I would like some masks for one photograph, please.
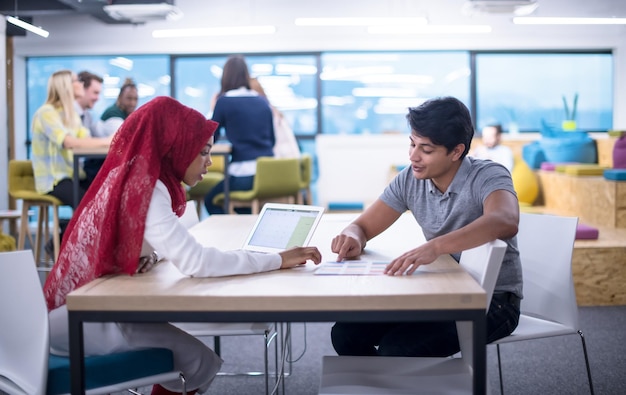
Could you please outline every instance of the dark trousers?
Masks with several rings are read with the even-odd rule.
[[[60,181],[48,194],[57,198],[65,205],[71,206],[74,211],[77,208],[78,204],[82,199],[84,195],[88,185],[86,180],[81,180],[78,188],[79,194],[78,193],[79,201],[75,203],[74,200],[73,179],[67,178]],[[65,219],[59,221],[60,231],[60,241],[62,239],[64,232],[69,222],[70,221]]]
[[[223,205],[217,205],[213,204],[213,198],[224,191],[224,182],[222,181],[215,186],[212,190],[207,193],[204,201],[208,214],[223,214],[225,213]],[[254,176],[236,177],[230,175],[229,182],[229,191],[244,191],[253,189]],[[240,214],[248,214],[252,211],[247,208],[238,208],[234,210]]]
[[[87,186],[91,184],[95,178],[100,169],[104,163],[104,159],[86,159],[83,166],[85,172],[87,176]]]
[[[382,323],[345,323],[339,322],[334,325],[331,332],[331,337],[333,346],[338,355],[369,356],[448,357],[460,351],[455,321],[448,322]],[[519,322],[520,306],[520,298],[510,293],[500,293],[493,296],[487,316],[487,342],[489,343],[506,336],[513,332]]]

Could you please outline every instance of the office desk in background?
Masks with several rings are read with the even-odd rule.
[[[84,388],[83,367],[83,322],[90,322],[322,322],[345,321],[359,322],[460,320],[473,322],[473,389],[475,394],[484,394],[486,387],[486,331],[485,312],[486,294],[479,284],[447,254],[433,263],[420,269],[418,274],[411,276],[350,276],[314,275],[315,265],[309,263],[299,268],[254,274],[216,278],[192,278],[184,276],[170,262],[163,262],[147,273],[131,277],[124,275],[100,278],[71,293],[67,299],[69,317],[72,394],[80,394]],[[189,230],[204,245],[212,245],[224,250],[240,248],[257,215],[220,215],[210,217]],[[363,259],[388,260],[423,242],[421,230],[410,215],[406,214],[386,232],[368,243]],[[330,251],[331,239],[354,218],[355,214],[325,214],[311,243],[321,250],[324,261],[335,260],[337,256]]]
[[[79,181],[80,159],[102,159],[106,157],[110,147],[99,147],[97,148],[77,148],[73,149],[73,198],[76,206],[79,199]],[[231,147],[229,144],[215,144],[211,150],[211,155],[217,155],[224,156],[224,207],[226,212],[228,211],[229,203],[229,183],[228,170],[230,161]]]

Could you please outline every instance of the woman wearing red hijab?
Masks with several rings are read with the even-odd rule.
[[[224,252],[215,248],[201,246],[178,220],[185,210],[186,196],[181,181],[192,187],[198,182],[211,164],[210,152],[217,123],[205,119],[203,115],[169,97],[158,97],[145,104],[129,116],[115,136],[103,166],[72,217],[63,240],[59,257],[43,287],[49,311],[51,353],[68,356],[69,344],[66,296],[73,290],[99,277],[110,274],[134,274],[147,268],[139,265],[149,261],[157,244],[160,256],[169,260],[184,274],[197,277],[222,276],[253,273],[297,266],[309,260],[317,264],[321,261],[321,253],[314,247],[299,247],[276,254],[256,254],[241,250]],[[188,388],[204,393],[220,368],[222,361],[215,353],[194,337],[167,323],[86,323],[84,327],[85,355],[95,355],[147,347],[164,347],[173,350],[175,367],[185,374]],[[152,395],[181,392],[180,383],[176,381],[154,386]]]

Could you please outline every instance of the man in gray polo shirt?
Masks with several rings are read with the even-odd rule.
[[[488,343],[506,336],[513,331],[518,324],[522,294],[522,273],[516,238],[519,219],[519,205],[508,169],[497,163],[467,157],[474,131],[469,111],[463,103],[452,97],[430,99],[418,107],[409,109],[407,119],[411,129],[409,155],[411,164],[396,176],[378,199],[332,241],[332,251],[338,254],[337,261],[359,256],[368,241],[388,228],[408,209],[422,228],[427,242],[395,258],[386,268],[386,275],[412,274],[420,265],[431,264],[439,255],[450,254],[458,261],[461,252],[495,239],[501,239],[507,243],[507,249],[497,281],[492,301],[487,314]],[[340,355],[370,355],[440,357],[452,355],[460,350],[455,322],[381,323],[358,323],[338,322],[332,327],[331,338],[336,352]]]

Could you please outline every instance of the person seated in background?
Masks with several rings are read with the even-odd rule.
[[[127,78],[120,89],[116,102],[104,111],[95,129],[95,136],[100,137],[109,137],[113,136],[128,116],[136,109],[138,102],[138,90],[136,85],[132,79]],[[85,159],[84,169],[87,175],[87,179],[90,184],[94,180],[97,173],[101,167],[104,161],[103,159]]]
[[[459,262],[461,252],[499,238],[508,244],[487,315],[487,341],[491,342],[511,334],[518,324],[522,294],[522,271],[516,239],[519,220],[519,206],[510,173],[499,164],[467,157],[474,132],[470,112],[463,103],[452,97],[429,99],[418,107],[410,108],[407,117],[411,129],[409,155],[410,165],[400,172],[385,189],[380,197],[353,222],[332,240],[331,248],[337,255],[338,261],[359,256],[369,240],[386,230],[408,209],[423,231],[426,242],[392,260],[385,268],[386,275],[411,275],[422,265],[431,264],[439,255],[450,254]],[[338,322],[332,327],[331,338],[334,349],[340,355],[374,356],[445,357],[457,353],[460,349],[455,321],[408,323],[404,322],[372,323]]]
[[[219,123],[219,127],[215,137],[217,142],[220,136],[220,131],[224,128],[226,137],[232,146],[231,159],[229,166],[229,185],[230,191],[243,191],[252,189],[256,170],[256,161],[258,157],[274,157],[273,151],[275,140],[272,109],[267,99],[251,89],[249,71],[244,56],[234,55],[228,58],[224,66],[221,81],[221,89],[217,97],[211,120]],[[213,203],[215,196],[224,192],[223,180],[210,190],[205,197],[204,203],[209,214],[224,214],[224,207]],[[249,208],[236,208],[237,213],[251,213]]]
[[[75,148],[91,148],[107,146],[112,138],[92,138],[87,128],[82,125],[81,120],[76,110],[75,101],[84,95],[84,86],[76,74],[69,70],[61,70],[52,74],[48,81],[46,102],[35,113],[32,120],[32,161],[35,180],[35,186],[38,193],[54,196],[64,204],[70,206],[75,209],[78,203],[74,201],[73,189],[74,185],[73,176],[73,155],[71,150]],[[86,178],[81,173],[79,178],[78,196],[81,200],[88,186]],[[53,256],[52,238],[45,244],[45,251],[49,256]],[[63,220],[60,224],[60,238],[62,242],[67,221]]]
[[[485,126],[481,132],[483,146],[477,147],[471,156],[472,156],[478,159],[487,159],[501,164],[507,168],[511,173],[514,165],[514,156],[512,150],[508,147],[501,144],[502,132],[502,127],[498,124]]]
[[[76,98],[76,109],[81,119],[82,123],[90,132],[91,136],[97,137],[96,130],[97,123],[94,120],[92,116],[91,111],[98,100],[102,89],[103,78],[97,75],[87,71],[81,71],[78,75],[79,80],[82,81],[84,88],[84,95]]]
[[[51,354],[67,355],[69,350],[68,321],[66,298],[69,293],[93,280],[109,274],[132,275],[146,272],[161,258],[166,259],[184,275],[196,277],[214,277],[247,274],[297,267],[309,261],[319,265],[322,253],[315,247],[296,247],[277,253],[260,254],[244,250],[222,251],[215,247],[206,247],[199,243],[179,220],[186,208],[186,193],[182,183],[192,186],[201,180],[211,162],[212,137],[219,124],[205,118],[202,114],[169,97],[157,97],[145,104],[127,118],[114,138],[103,166],[72,218],[57,261],[44,284],[44,292],[49,312]],[[197,338],[168,323],[88,323],[84,325],[85,355],[99,355],[141,348],[157,347],[171,349],[174,355],[174,369],[184,373],[189,394],[205,393],[222,365],[222,359]],[[181,393],[180,380],[154,385],[152,395]]]

